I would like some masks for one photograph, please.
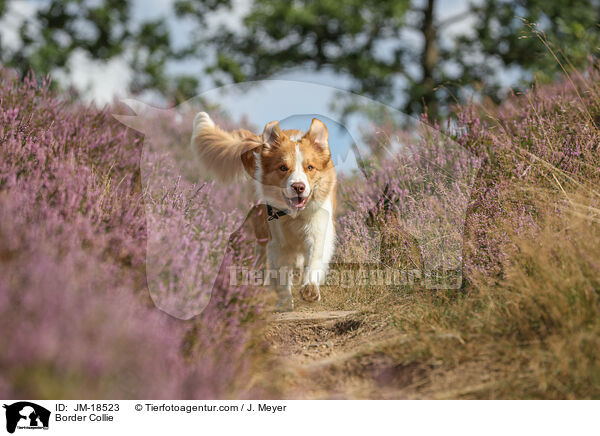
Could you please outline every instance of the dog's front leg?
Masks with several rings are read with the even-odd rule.
[[[301,297],[306,301],[312,302],[321,300],[320,289],[320,285],[325,282],[329,267],[329,263],[333,254],[335,237],[332,215],[328,209],[321,209],[316,212],[315,218],[307,236],[307,251],[305,255],[307,262],[305,267],[303,285],[300,292]]]

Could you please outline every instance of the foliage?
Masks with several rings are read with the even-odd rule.
[[[246,8],[232,1],[196,0],[178,0],[165,17],[142,21],[133,16],[133,1],[106,1],[68,0],[41,2],[33,19],[25,19],[19,30],[20,47],[13,49],[0,45],[0,59],[4,65],[15,68],[23,75],[32,70],[41,75],[70,67],[69,60],[77,50],[96,60],[124,59],[133,70],[132,93],[152,89],[179,103],[193,96],[210,81],[195,74],[169,73],[169,66],[181,61],[202,60],[206,72],[215,84],[263,79],[294,70],[329,71],[350,82],[349,90],[392,105],[410,114],[428,113],[431,119],[450,114],[450,104],[486,95],[499,102],[509,86],[523,89],[534,81],[545,83],[555,80],[562,69],[546,48],[550,44],[565,67],[579,69],[587,65],[589,57],[597,57],[599,34],[596,23],[600,8],[596,1],[487,0],[465,4],[465,10],[442,20],[438,19],[441,2],[434,0],[419,2],[404,0],[301,1],[255,0]],[[174,27],[192,23],[194,28],[184,46],[175,46]],[[217,25],[224,14],[235,14],[243,13],[240,26]],[[7,11],[8,2],[0,2],[0,17]],[[350,102],[343,102],[343,110],[357,110]],[[467,32],[453,30],[459,23],[469,28]]]
[[[441,3],[433,0],[418,3],[405,0],[378,2],[369,0],[339,1],[334,0],[320,1],[304,0],[291,3],[280,0],[256,0],[243,17],[242,28],[225,29],[199,34],[196,46],[214,45],[219,53],[209,71],[219,80],[243,81],[261,79],[299,68],[303,70],[329,70],[351,80],[350,90],[393,105],[410,114],[428,113],[431,119],[449,114],[449,105],[457,101],[462,102],[474,96],[490,96],[498,102],[508,86],[519,86],[519,81],[531,83],[532,78],[554,80],[561,70],[542,42],[536,37],[536,32],[545,31],[548,40],[562,50],[577,69],[586,65],[588,56],[596,56],[598,44],[597,16],[600,12],[598,2],[583,0],[575,2],[525,0],[519,1],[491,0],[469,3],[464,10],[443,20],[436,19]],[[179,0],[180,12],[186,17],[203,18],[210,2]],[[467,33],[453,33],[451,28],[461,22],[469,28]],[[538,23],[533,31],[529,23]],[[198,4],[206,8],[195,9]]]
[[[22,83],[8,71],[1,69],[0,74],[0,245],[0,329],[5,333],[0,341],[0,395],[6,398],[208,398],[248,396],[256,387],[250,377],[262,355],[261,346],[255,342],[260,306],[254,303],[255,291],[249,288],[224,289],[215,295],[201,316],[189,321],[178,320],[158,310],[148,298],[145,264],[148,233],[140,175],[141,137],[133,135],[105,111],[59,101],[48,89],[48,82],[40,85],[29,75]],[[202,224],[199,210],[189,212],[193,221]],[[177,200],[176,193],[165,197],[165,207]],[[212,229],[206,222],[206,234],[200,232],[199,239],[206,240]],[[201,251],[192,261],[201,262]],[[211,195],[211,187],[207,185],[205,195]]]
[[[597,250],[600,243],[599,155],[600,77],[596,67],[508,99],[493,110],[475,105],[458,108],[456,125],[441,134],[434,123],[415,139],[393,125],[384,129],[388,138],[403,138],[408,154],[393,154],[366,178],[352,177],[340,185],[339,253],[360,260],[367,247],[357,235],[366,228],[365,211],[380,212],[381,186],[400,217],[424,210],[409,231],[419,237],[429,215],[437,207],[449,211],[448,223],[458,223],[463,212],[448,195],[428,196],[429,179],[420,177],[411,162],[456,172],[467,164],[466,155],[448,153],[443,137],[473,154],[481,167],[469,196],[462,252],[457,260],[464,264],[465,284],[461,290],[361,286],[323,289],[323,308],[355,309],[371,313],[374,324],[389,328],[370,347],[371,354],[386,357],[400,368],[410,365],[419,368],[415,384],[398,386],[402,394],[438,398],[599,398],[600,277]],[[13,398],[142,398],[208,398],[276,395],[271,386],[282,383],[266,365],[257,292],[253,288],[222,289],[199,317],[190,321],[176,320],[159,311],[149,302],[145,266],[149,224],[140,174],[141,139],[110,118],[108,112],[62,101],[30,77],[23,82],[2,69],[0,95],[0,327],[5,334],[0,341],[0,395]],[[165,192],[157,206],[176,218],[183,210],[188,221],[171,229],[175,241],[191,222],[197,236],[185,242],[195,254],[191,260],[178,257],[177,246],[165,248],[162,259],[173,260],[174,267],[209,263],[214,234],[228,217],[212,217],[192,202],[199,186],[187,175],[173,192]],[[169,118],[160,141],[187,142],[188,132]],[[208,183],[198,194],[209,201],[237,201],[220,188]],[[449,182],[442,178],[434,187],[444,193],[468,193]],[[176,287],[167,276],[162,291],[169,296]],[[242,216],[232,213],[230,219],[238,223]],[[400,382],[390,378],[385,387]]]
[[[498,66],[522,69],[520,76],[521,84],[515,82],[514,87],[524,89],[532,82],[546,84],[557,80],[564,72],[563,67],[571,71],[584,68],[591,58],[597,59],[600,40],[597,18],[600,12],[600,5],[595,1],[581,0],[571,2],[530,0],[525,1],[485,0],[480,4],[472,6],[473,13],[476,18],[471,36],[460,37],[457,42],[456,60],[460,65],[464,73],[463,83],[477,84],[486,89],[484,93],[491,96],[498,102],[503,96],[500,89],[506,72]],[[475,58],[472,53],[481,53],[482,58]]]
[[[114,0],[90,1],[81,0],[40,2],[33,18],[25,17],[19,29],[20,47],[12,48],[0,46],[0,59],[3,65],[17,70],[23,76],[32,71],[43,76],[54,72],[56,68],[70,69],[69,60],[76,51],[84,53],[93,60],[107,61],[120,57],[126,60],[133,72],[133,81],[130,86],[133,93],[149,89],[182,99],[194,96],[198,83],[197,79],[187,75],[168,76],[166,72],[167,61],[183,57],[182,51],[174,48],[168,25],[161,19],[139,21],[132,17],[133,2]],[[6,11],[9,2],[3,3],[0,9],[0,17]]]
[[[600,114],[600,93],[598,68],[564,77],[557,83],[540,87],[520,96],[512,96],[500,106],[491,110],[475,105],[459,108],[457,126],[448,132],[464,147],[477,155],[482,163],[470,199],[464,236],[463,264],[466,282],[462,292],[368,288],[334,290],[325,296],[327,304],[336,307],[369,308],[390,317],[395,336],[368,351],[372,356],[385,355],[397,366],[413,365],[422,371],[413,386],[397,386],[402,396],[441,398],[598,398],[600,394],[599,338],[600,270],[597,253],[600,242],[600,162],[598,152],[600,137],[597,121]],[[362,247],[354,243],[344,249],[361,253]],[[425,139],[420,146],[430,148],[431,144]],[[349,217],[351,225],[360,225]]]

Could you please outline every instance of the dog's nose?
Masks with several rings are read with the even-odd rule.
[[[305,184],[301,182],[296,182],[291,185],[294,190],[295,190],[297,194],[301,194],[304,192],[305,188]]]

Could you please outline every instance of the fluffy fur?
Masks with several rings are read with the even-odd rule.
[[[244,179],[253,181],[258,201],[286,213],[277,219],[267,220],[266,213],[260,214],[264,219],[253,221],[257,236],[268,234],[267,243],[259,243],[259,257],[266,257],[270,273],[278,272],[265,280],[278,292],[280,309],[293,309],[292,284],[285,271],[303,270],[300,294],[307,302],[320,300],[320,286],[325,279],[334,250],[335,238],[334,216],[336,204],[336,174],[329,147],[327,127],[315,117],[307,133],[296,130],[281,130],[277,121],[267,124],[261,136],[245,130],[227,132],[216,126],[207,113],[201,112],[195,118],[191,143],[205,171],[221,182],[239,182]]]
[[[221,182],[239,181],[245,175],[247,170],[251,170],[254,166],[254,155],[252,151],[261,145],[261,137],[247,130],[241,129],[232,132],[228,132],[215,125],[207,113],[201,112],[195,116],[191,143],[193,149],[197,155],[205,173]]]

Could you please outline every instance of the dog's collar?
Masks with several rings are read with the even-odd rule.
[[[288,214],[288,212],[281,210],[275,208],[268,204],[266,204],[267,210],[267,220],[270,221],[277,219],[278,219],[283,216]]]

